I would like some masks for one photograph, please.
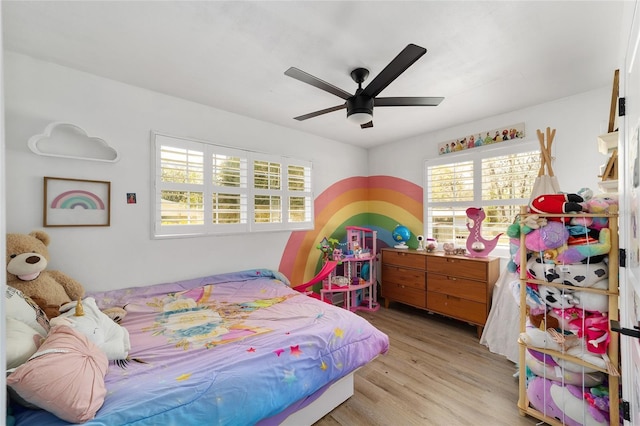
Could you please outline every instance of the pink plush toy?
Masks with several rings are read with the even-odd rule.
[[[563,224],[559,222],[548,222],[546,225],[532,231],[525,236],[525,246],[530,250],[537,252],[543,252],[549,249],[554,249],[563,246],[567,241],[569,237],[569,232]]]
[[[599,214],[604,213],[609,213],[610,207],[614,205],[618,205],[618,196],[613,194],[601,194],[595,196],[584,203],[583,204],[583,210],[591,213],[595,213]],[[608,218],[604,217],[595,217],[589,227],[589,228],[599,230],[608,227]]]

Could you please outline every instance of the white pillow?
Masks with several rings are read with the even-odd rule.
[[[6,368],[11,369],[19,366],[28,360],[37,350],[40,340],[44,337],[27,324],[10,317],[6,317]]]
[[[52,328],[47,338],[36,353],[25,363],[19,367],[7,377],[6,382],[10,389],[19,396],[18,402],[25,401],[32,405],[48,411],[62,419],[74,423],[83,423],[93,418],[98,410],[103,404],[107,392],[104,380],[108,367],[107,356],[83,334],[66,325]]]
[[[44,313],[34,302],[20,291],[12,287],[7,286],[5,294],[5,304],[6,312],[5,316],[13,318],[28,325],[39,332],[43,337],[47,335],[49,328],[48,322]]]
[[[40,341],[47,335],[49,327],[46,317],[43,312],[33,301],[18,290],[8,286],[5,293],[6,321],[7,330],[6,343],[6,368],[9,369],[17,367],[25,362],[36,351]]]

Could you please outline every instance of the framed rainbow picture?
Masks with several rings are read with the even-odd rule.
[[[48,227],[95,226],[110,226],[110,182],[104,181],[87,180],[51,177],[44,177],[44,191],[43,226]]]

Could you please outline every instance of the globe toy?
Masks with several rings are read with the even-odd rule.
[[[392,237],[395,241],[399,243],[393,247],[400,249],[408,249],[406,242],[410,239],[411,233],[408,228],[402,225],[397,225],[392,233]]]

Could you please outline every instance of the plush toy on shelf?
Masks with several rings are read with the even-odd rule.
[[[549,380],[541,377],[535,377],[527,383],[527,395],[533,406],[538,410],[551,418],[563,419],[563,424],[569,426],[598,425],[604,426],[609,424],[609,417],[608,406],[606,407],[607,411],[600,410],[595,403],[591,404],[588,398],[586,399],[582,388],[577,386]],[[588,389],[589,395],[594,395]]]
[[[567,194],[547,194],[541,195],[531,200],[529,207],[530,212],[540,214],[552,214],[573,213],[582,212],[584,199],[581,195],[573,193]],[[547,220],[558,221],[565,223],[570,220],[570,216],[568,217],[559,217],[549,218]]]

